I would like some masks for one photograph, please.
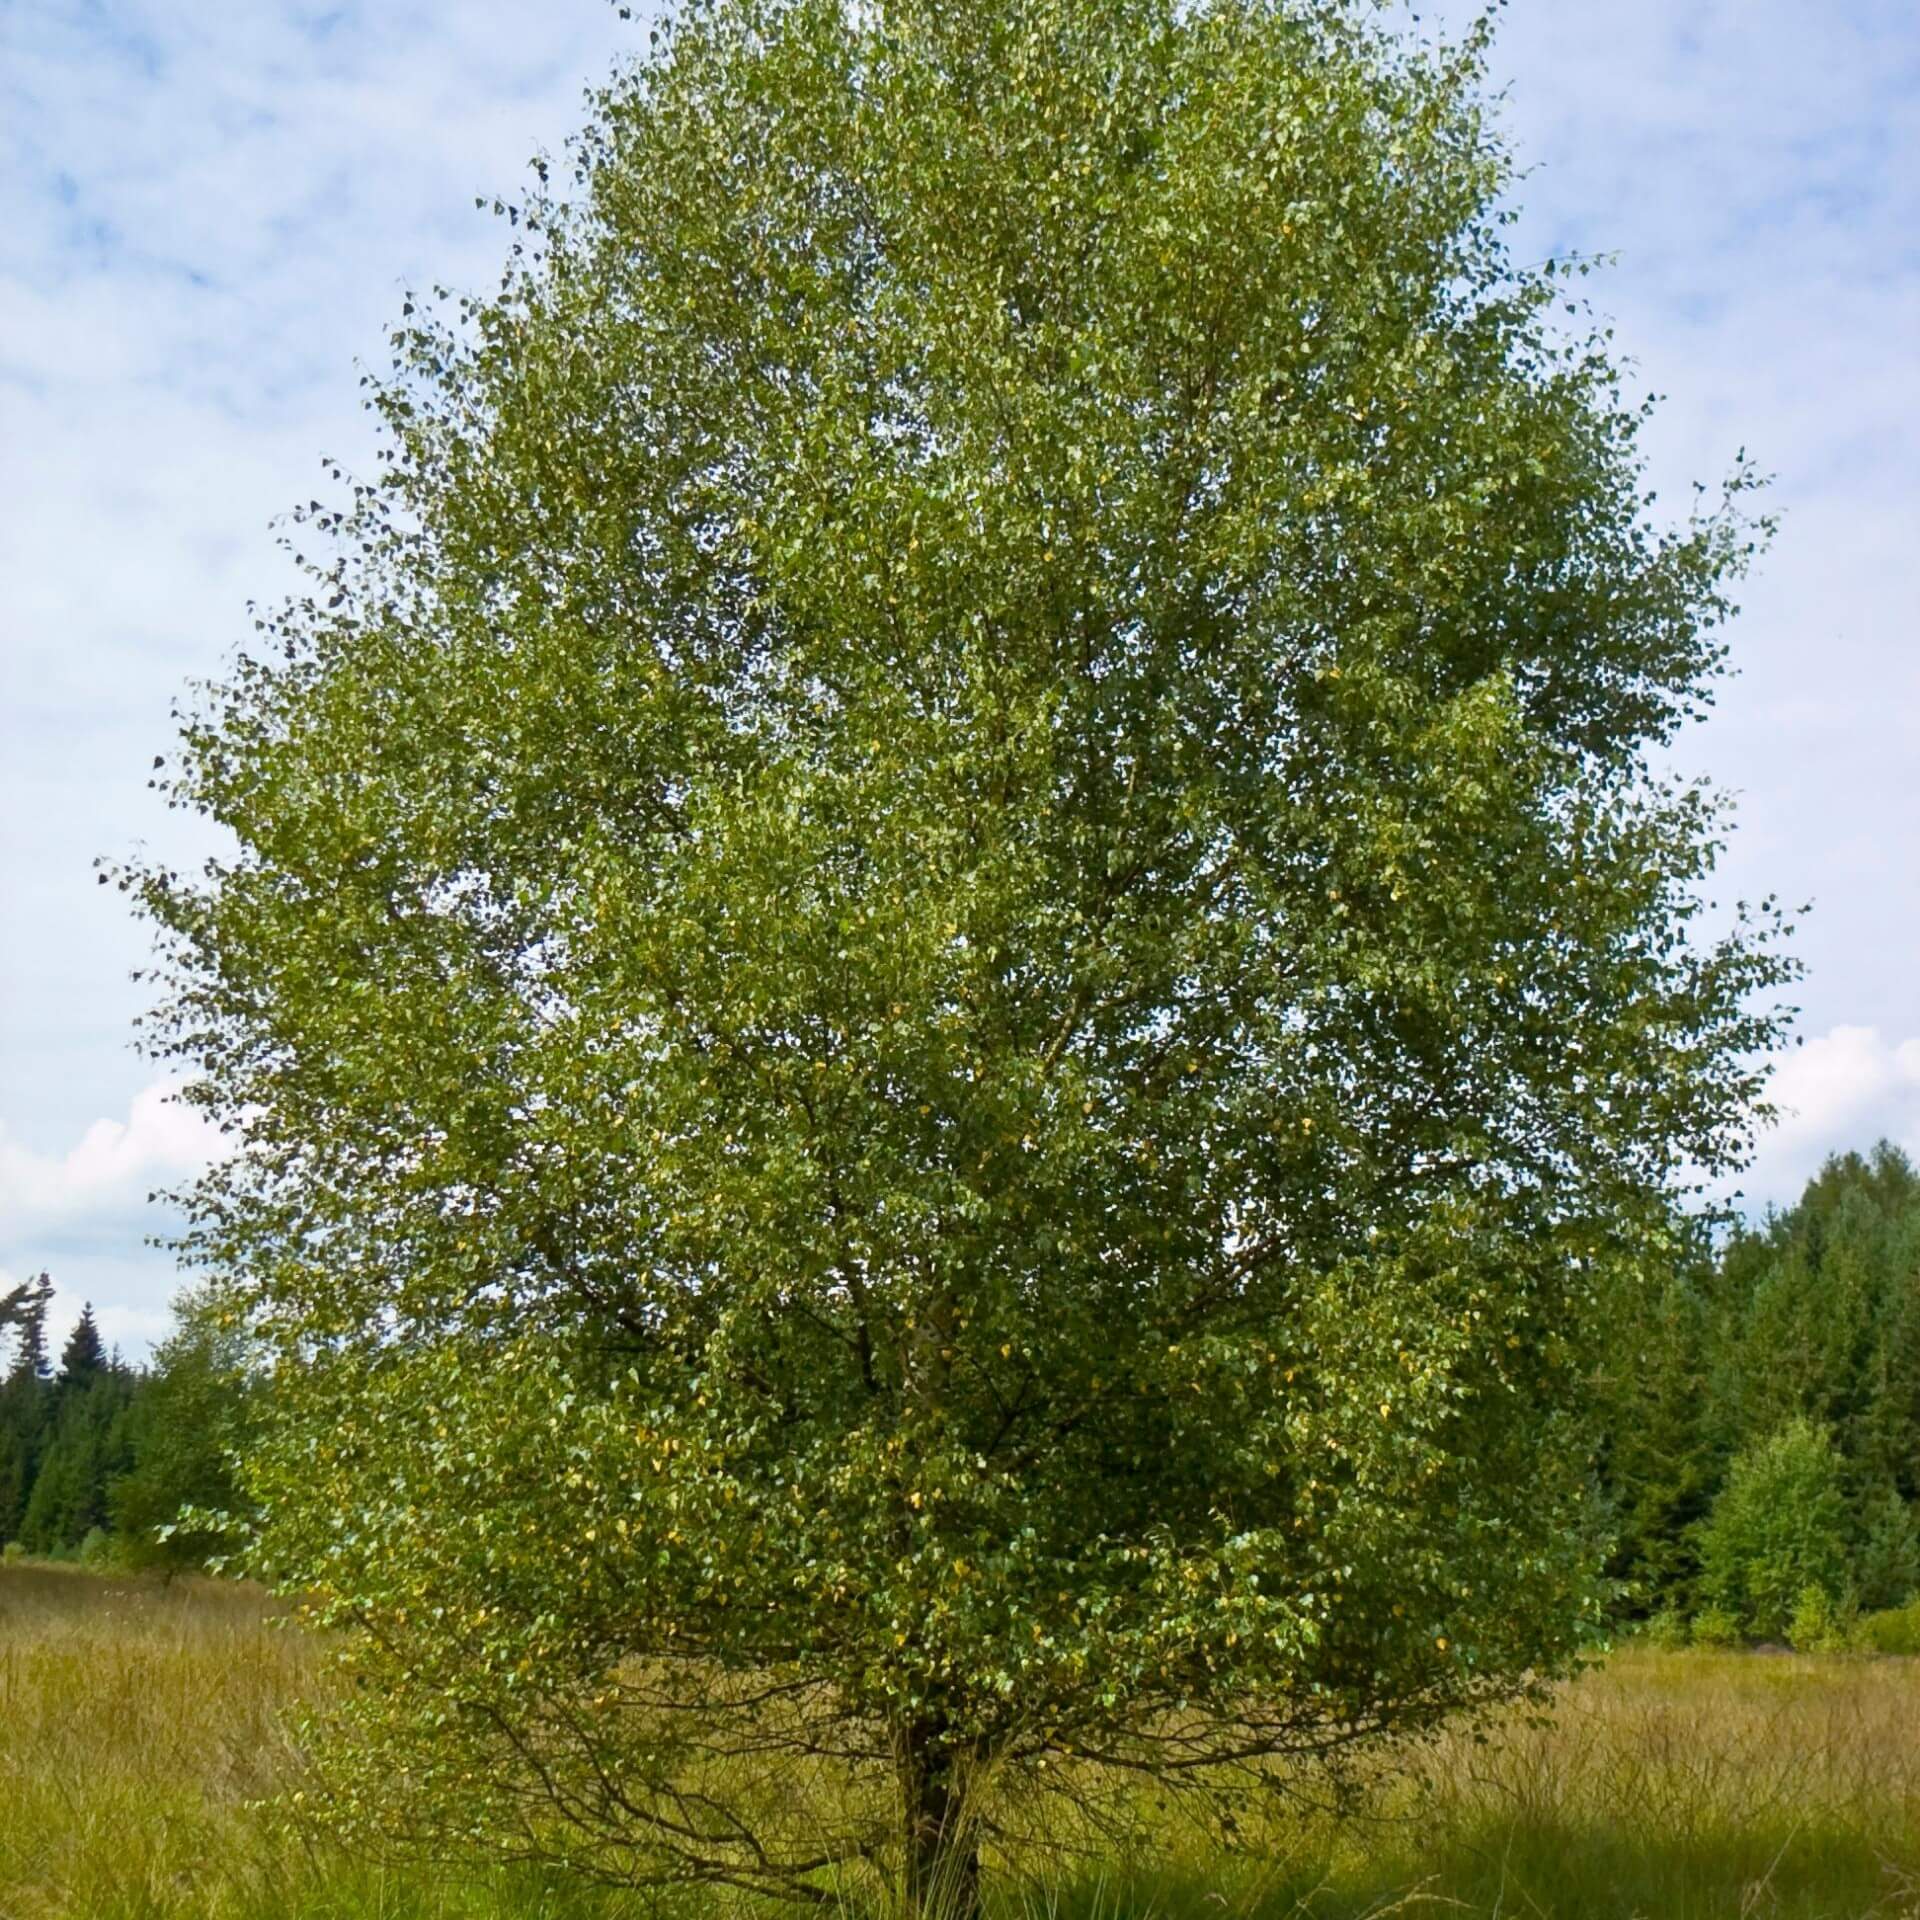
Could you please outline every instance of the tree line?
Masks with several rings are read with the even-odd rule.
[[[1626,1610],[1712,1638],[1774,1639],[1789,1635],[1803,1608],[1816,1619],[1902,1606],[1920,1585],[1920,1174],[1904,1153],[1884,1141],[1871,1152],[1830,1158],[1791,1207],[1686,1250],[1613,1357],[1601,1474],[1618,1536],[1612,1564]]]
[[[238,1339],[197,1295],[182,1299],[177,1329],[145,1366],[131,1366],[104,1346],[90,1303],[84,1308],[54,1365],[48,1346],[47,1319],[53,1292],[50,1276],[42,1272],[0,1295],[0,1542],[36,1556],[77,1557],[136,1567],[186,1567],[203,1561],[214,1542],[206,1529],[180,1523],[182,1514],[224,1512],[235,1506],[230,1451],[239,1436],[250,1389]]]
[[[1702,1624],[1707,1637],[1778,1638],[1813,1590],[1836,1614],[1901,1606],[1920,1589],[1920,1170],[1886,1142],[1829,1160],[1791,1207],[1686,1248],[1610,1359],[1598,1469],[1616,1540],[1609,1565],[1625,1616]],[[177,1330],[141,1368],[106,1350],[88,1305],[54,1363],[45,1333],[52,1286],[44,1273],[0,1295],[0,1538],[36,1555],[78,1555],[86,1545],[123,1565],[190,1565],[206,1556],[209,1535],[176,1526],[181,1510],[230,1511],[237,1505],[230,1456],[260,1382],[249,1380],[242,1344],[203,1295],[184,1297]]]

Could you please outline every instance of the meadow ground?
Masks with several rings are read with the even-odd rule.
[[[1341,1823],[1308,1814],[1274,1827],[1239,1857],[1198,1839],[1150,1871],[1113,1862],[1069,1877],[1041,1862],[1026,1877],[996,1876],[995,1920],[1300,1920],[1382,1920],[1389,1914],[1467,1915],[1494,1920],[1920,1920],[1920,1660],[1624,1650],[1564,1690],[1550,1724],[1503,1723],[1484,1743],[1453,1736],[1433,1754],[1425,1787],[1396,1786]],[[523,1881],[380,1871],[289,1840],[250,1808],[292,1765],[276,1717],[312,1669],[312,1651],[249,1590],[194,1580],[162,1585],[27,1565],[0,1567],[0,1920],[623,1920],[643,1907]]]

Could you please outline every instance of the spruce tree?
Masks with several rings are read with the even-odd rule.
[[[1712,1264],[1710,1252],[1702,1248],[1680,1263],[1642,1312],[1623,1318],[1609,1364],[1601,1473],[1616,1538],[1609,1568],[1623,1583],[1622,1609],[1636,1615],[1685,1602],[1697,1565],[1696,1531],[1709,1512],[1724,1463],[1714,1447],[1710,1405]]]
[[[47,1380],[51,1375],[46,1342],[46,1321],[54,1292],[50,1276],[44,1272],[12,1289],[0,1302],[0,1328],[11,1328],[14,1349],[8,1378]]]
[[[63,1349],[58,1380],[66,1388],[85,1388],[109,1368],[107,1355],[96,1325],[92,1307],[87,1302]]]

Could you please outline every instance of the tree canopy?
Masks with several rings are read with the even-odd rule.
[[[541,164],[496,295],[410,299],[378,407],[384,464],[300,516],[311,585],[187,717],[170,795],[227,828],[237,850],[197,875],[130,874],[167,951],[152,1044],[197,1070],[191,1094],[245,1145],[199,1189],[191,1243],[282,1356],[252,1471],[264,1565],[309,1596],[373,1685],[345,1692],[314,1790],[350,1832],[550,1859],[614,1880],[724,1882],[807,1897],[834,1872],[883,1869],[969,1897],[978,1839],[1025,1817],[1064,1769],[1211,1781],[1507,1696],[1566,1653],[1597,1600],[1587,1367],[1600,1322],[1665,1246],[1686,1185],[1740,1157],[1783,967],[1764,916],[1707,932],[1702,894],[1724,823],[1712,794],[1653,771],[1710,694],[1731,587],[1758,535],[1740,496],[1661,527],[1605,340],[1565,324],[1569,270],[1517,265],[1503,243],[1510,165],[1481,105],[1484,35],[1433,48],[1390,38],[1365,7],[1256,0],[722,0],[688,9],[594,103],[566,180]]]

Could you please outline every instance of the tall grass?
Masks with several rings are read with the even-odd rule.
[[[1049,1851],[997,1861],[992,1902],[1001,1920],[1381,1920],[1393,1913],[1503,1920],[1920,1920],[1920,1660],[1628,1651],[1566,1688],[1546,1724],[1515,1718],[1480,1738],[1452,1735],[1423,1755],[1421,1780],[1384,1776],[1346,1818],[1293,1809],[1230,1842],[1195,1829],[1154,1854],[1067,1867]],[[293,1765],[278,1725],[281,1709],[314,1674],[312,1648],[249,1590],[195,1580],[161,1585],[18,1564],[0,1569],[0,1920],[610,1920],[649,1911],[643,1903],[518,1877],[380,1871],[294,1841],[251,1808]],[[718,1898],[685,1903],[678,1912],[721,1912]]]
[[[1245,1859],[1179,1863],[1172,1874],[1138,1880],[1126,1899],[1165,1916],[1240,1914],[1259,1920],[1312,1913],[1342,1920],[1401,1911],[1584,1920],[1860,1920],[1920,1915],[1920,1661],[1634,1651],[1621,1652],[1562,1692],[1547,1722],[1514,1717],[1479,1740],[1467,1733],[1444,1738],[1423,1761],[1423,1779],[1381,1788],[1347,1820],[1312,1822],[1254,1837]],[[1063,1920],[1077,1909],[1054,1902]]]
[[[97,1576],[73,1568],[18,1564],[0,1568],[0,1920],[428,1920],[562,1920],[606,1909],[533,1884],[485,1878],[454,1884],[383,1872],[304,1850],[251,1810],[292,1767],[278,1717],[315,1669],[311,1648],[252,1589],[194,1578],[163,1582]]]

